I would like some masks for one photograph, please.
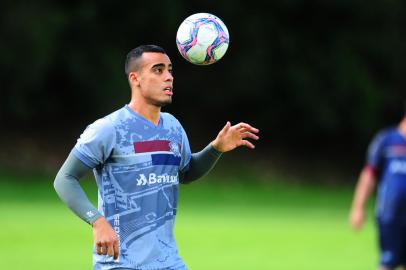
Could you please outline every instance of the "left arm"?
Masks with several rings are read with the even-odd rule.
[[[240,123],[231,127],[231,122],[227,122],[223,129],[219,133],[214,141],[213,141],[200,152],[192,154],[188,170],[180,176],[181,183],[189,183],[198,179],[210,172],[223,153],[230,151],[240,146],[245,146],[252,149],[256,147],[245,138],[250,138],[258,141],[259,137],[254,134],[259,132],[259,130],[245,123]]]
[[[200,178],[207,174],[215,165],[221,156],[222,153],[218,151],[213,147],[211,143],[206,146],[203,150],[197,153],[193,153],[190,160],[189,165],[189,169],[184,173],[180,175],[180,182],[183,184],[187,184]]]

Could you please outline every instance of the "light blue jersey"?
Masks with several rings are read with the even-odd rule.
[[[94,250],[94,270],[103,270],[121,267],[130,269],[149,270],[186,268],[179,255],[173,234],[178,198],[179,172],[187,170],[191,156],[190,146],[185,132],[178,120],[168,113],[160,113],[160,123],[156,126],[133,111],[127,105],[122,108],[88,126],[78,140],[72,153],[89,167],[93,168],[99,192],[98,203],[98,209],[110,223],[119,237],[119,248],[120,254],[117,260],[105,255],[98,255]],[[89,217],[94,213],[88,213]]]

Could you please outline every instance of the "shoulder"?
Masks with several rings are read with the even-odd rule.
[[[116,134],[113,115],[115,113],[113,113],[99,119],[88,125],[84,131],[81,136],[81,139],[90,140],[92,140],[98,138],[102,140],[104,139],[113,138]]]
[[[109,117],[108,116],[98,119],[88,126],[87,129],[90,129],[105,133],[106,132],[108,133],[114,131],[114,127],[113,123]]]
[[[129,111],[127,107],[125,106],[109,114],[102,118],[100,119],[105,119],[106,122],[110,122],[110,125],[114,126],[116,123],[120,122],[124,119],[128,118],[131,116]]]
[[[90,125],[92,125],[96,128],[100,129],[106,132],[111,132],[115,131],[115,127],[120,124],[121,124],[121,122],[127,118],[129,118],[129,114],[128,110],[124,107],[117,110],[97,120],[93,123]]]
[[[379,131],[375,134],[369,145],[368,150],[369,155],[377,155],[389,144],[391,139],[396,133],[396,128],[389,127],[391,128],[386,128]]]
[[[379,131],[374,135],[372,142],[375,143],[383,143],[391,138],[391,137],[396,136],[397,132],[396,128],[394,127],[388,127],[390,128],[386,128]]]

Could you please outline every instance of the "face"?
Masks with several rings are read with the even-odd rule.
[[[164,106],[172,102],[173,88],[172,64],[169,58],[166,54],[160,53],[149,52],[147,53],[143,53],[140,60],[140,65],[141,67],[138,72],[134,72],[130,73],[130,81],[138,88],[141,98],[148,104],[160,107]]]

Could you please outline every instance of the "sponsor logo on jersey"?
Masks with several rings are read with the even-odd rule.
[[[148,175],[142,174],[139,175],[139,178],[136,179],[137,183],[137,186],[141,186],[158,184],[165,183],[178,183],[178,174],[174,175],[170,175],[166,174],[158,175],[154,173],[149,173]]]

